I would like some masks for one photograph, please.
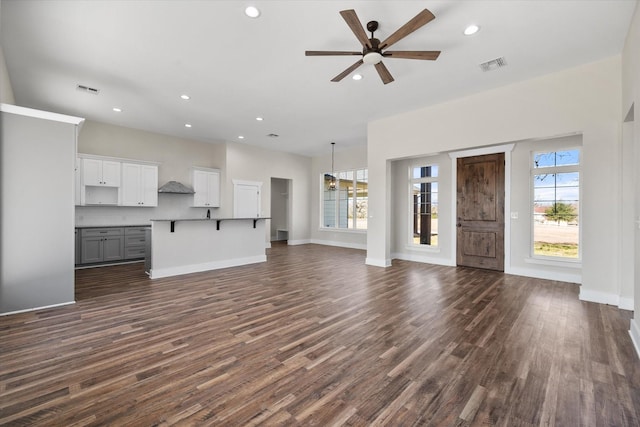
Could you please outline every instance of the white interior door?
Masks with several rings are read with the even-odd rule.
[[[260,198],[262,182],[256,182],[234,180],[234,218],[255,218],[260,217],[261,207]]]

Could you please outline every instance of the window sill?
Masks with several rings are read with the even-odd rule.
[[[364,229],[358,229],[336,228],[330,228],[322,227],[318,229],[321,232],[330,232],[347,233],[362,234],[366,234],[368,230]]]
[[[582,262],[579,260],[561,260],[545,258],[538,258],[528,257],[530,258],[525,258],[525,262],[531,264],[535,264],[552,266],[565,268],[582,269]]]

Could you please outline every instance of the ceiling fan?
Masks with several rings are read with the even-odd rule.
[[[387,51],[389,47],[434,19],[435,17],[429,10],[425,9],[388,37],[382,42],[373,36],[378,27],[378,21],[371,21],[367,23],[366,28],[372,35],[369,39],[354,9],[339,12],[364,48],[361,52],[355,51],[306,51],[305,56],[333,56],[356,55],[362,56],[362,58],[332,79],[333,82],[338,82],[364,63],[373,64],[384,84],[392,83],[394,79],[386,67],[381,61],[384,57],[409,59],[436,60],[441,51]]]

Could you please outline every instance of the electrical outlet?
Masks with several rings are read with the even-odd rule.
[[[511,219],[518,219],[518,212],[511,212],[510,217],[511,215]]]

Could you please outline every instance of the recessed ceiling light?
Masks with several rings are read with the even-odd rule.
[[[357,74],[353,75],[352,79],[358,81],[356,80],[360,80],[364,77],[360,74]]]
[[[262,121],[265,120],[261,117],[256,117],[256,120],[258,121]]]
[[[185,100],[189,100],[190,98],[190,96],[185,94],[183,94],[179,97],[181,97],[181,99]]]
[[[122,109],[118,107],[113,107],[112,111],[113,110],[115,112],[122,112]]]
[[[244,136],[240,135],[239,137],[238,135],[238,139],[244,139]]]
[[[187,128],[191,128],[193,126],[189,123],[186,123],[184,126]]]
[[[260,15],[260,10],[253,6],[250,6],[245,9],[245,13],[248,17],[255,18],[259,17]]]
[[[478,32],[480,28],[480,27],[474,24],[472,24],[465,28],[464,32],[463,33],[468,36],[472,35]]]

